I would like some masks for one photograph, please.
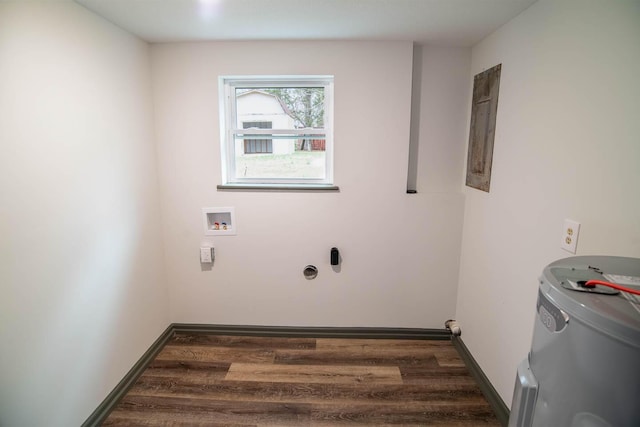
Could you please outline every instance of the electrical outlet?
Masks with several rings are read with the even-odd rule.
[[[573,254],[576,254],[580,227],[580,223],[569,219],[565,219],[563,229],[562,235],[561,248]]]
[[[213,261],[213,251],[214,249],[210,247],[201,247],[200,250],[200,262],[203,263],[212,263]]]

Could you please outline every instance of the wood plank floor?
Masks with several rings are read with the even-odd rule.
[[[415,340],[288,338],[175,334],[104,422],[105,426],[294,426],[393,425],[416,426],[500,426],[494,414],[450,341]]]

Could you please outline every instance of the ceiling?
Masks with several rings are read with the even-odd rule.
[[[472,46],[535,2],[537,0],[74,0],[109,21],[149,42],[162,42],[216,40],[401,40],[442,46]]]

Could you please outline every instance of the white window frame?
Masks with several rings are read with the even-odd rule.
[[[220,76],[219,81],[220,103],[220,121],[222,178],[223,186],[278,186],[296,188],[301,186],[306,187],[324,187],[333,186],[333,76],[324,75],[302,76],[281,76]],[[268,87],[324,87],[324,129],[303,128],[299,129],[243,129],[237,127],[236,100],[236,88],[264,88]],[[235,168],[235,138],[251,137],[274,138],[279,137],[296,138],[318,136],[325,140],[325,178],[254,178],[238,177]]]

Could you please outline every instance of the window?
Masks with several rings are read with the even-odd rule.
[[[272,139],[244,139],[244,154],[261,153],[273,153]],[[243,129],[251,129],[255,128],[262,129],[272,129],[272,122],[243,122]]]
[[[242,77],[220,77],[221,109],[221,138],[223,186],[242,187],[242,185],[263,186],[326,188],[333,185],[333,146],[332,142],[333,76],[242,76]]]

